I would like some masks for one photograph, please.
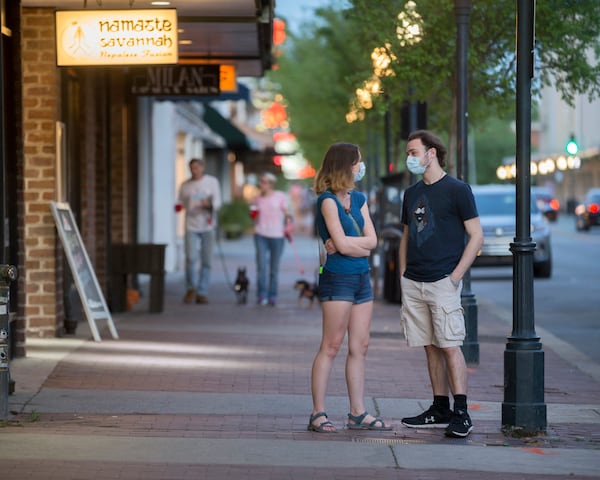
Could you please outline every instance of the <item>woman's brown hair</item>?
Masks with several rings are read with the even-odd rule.
[[[353,189],[355,185],[352,167],[362,159],[358,145],[347,143],[335,143],[329,147],[324,157],[321,167],[315,176],[314,187],[317,196],[329,189],[335,192]]]

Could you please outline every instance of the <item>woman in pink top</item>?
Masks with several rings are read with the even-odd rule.
[[[284,238],[291,233],[292,220],[288,210],[288,201],[286,195],[282,192],[274,189],[277,177],[270,173],[263,173],[259,179],[260,194],[255,199],[251,208],[255,222],[254,237],[256,252],[257,282],[257,304],[276,306],[278,286],[278,276],[281,257],[284,245]]]

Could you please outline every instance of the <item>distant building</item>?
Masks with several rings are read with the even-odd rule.
[[[571,214],[573,205],[576,201],[581,199],[588,189],[594,187],[600,187],[600,123],[600,98],[590,102],[585,94],[575,96],[573,106],[568,105],[553,86],[545,86],[542,91],[539,103],[539,154],[535,157],[540,159],[551,158],[558,165],[557,161],[563,156],[562,163],[569,157],[564,148],[572,135],[575,139],[579,149],[577,155],[580,160],[580,167],[575,169],[568,168],[564,170],[557,168],[545,174],[538,174],[533,182],[539,185],[547,185],[553,189],[564,210]]]

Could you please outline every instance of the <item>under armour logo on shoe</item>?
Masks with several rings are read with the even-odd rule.
[[[425,424],[431,423],[435,423],[435,416],[431,416],[429,417],[425,417],[424,422],[425,420]]]

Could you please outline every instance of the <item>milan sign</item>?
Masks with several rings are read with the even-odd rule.
[[[132,74],[131,93],[135,95],[170,96],[214,96],[220,94],[220,65],[187,65],[185,66],[172,66],[150,67],[141,72]]]

